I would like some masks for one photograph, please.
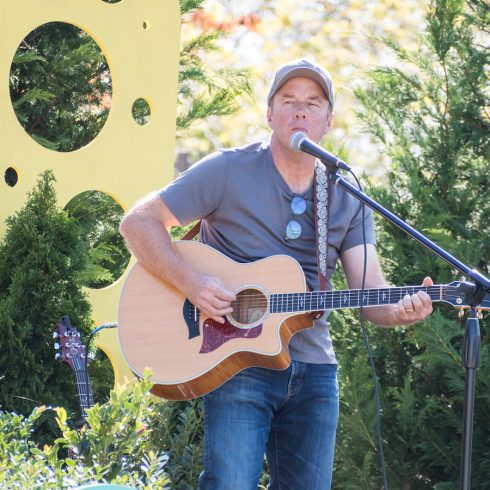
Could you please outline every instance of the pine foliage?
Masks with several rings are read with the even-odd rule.
[[[225,116],[237,112],[240,107],[240,97],[244,95],[251,97],[252,93],[251,79],[253,73],[248,69],[227,67],[214,70],[210,69],[203,61],[203,54],[217,50],[217,40],[225,34],[219,30],[203,32],[183,43],[180,55],[178,99],[178,110],[176,123],[178,136],[182,137],[183,131],[187,129],[195,122],[209,116]],[[205,0],[181,0],[181,12],[185,21],[186,15],[201,7]]]
[[[464,262],[488,275],[490,252],[489,166],[490,162],[489,65],[489,8],[481,1],[433,0],[428,10],[426,31],[420,35],[418,50],[412,52],[386,39],[400,63],[396,66],[380,67],[368,73],[369,87],[356,92],[362,106],[360,114],[367,131],[376,137],[382,150],[392,158],[387,185],[370,188],[368,192],[384,205]],[[424,322],[410,329],[389,330],[369,329],[381,390],[383,435],[389,480],[393,488],[419,489],[432,488],[443,489],[458,488],[462,430],[464,373],[461,364],[462,339],[465,322],[455,320],[455,309],[436,305],[434,314]],[[355,488],[355,481],[362,482],[361,488],[378,488],[382,486],[377,448],[364,433],[364,427],[373,429],[372,385],[366,357],[353,320],[348,317],[334,336],[345,343],[345,334],[350,336],[349,345],[337,349],[341,370],[343,412],[339,432],[339,450],[334,481],[336,488]],[[399,285],[420,283],[424,275],[430,275],[440,284],[456,279],[450,267],[408,238],[399,229],[380,219],[378,223],[378,247],[389,282]],[[484,318],[482,325],[482,348],[477,378],[474,427],[472,488],[490,489],[489,454],[490,425],[487,414],[490,408],[489,355],[489,337]],[[349,325],[355,330],[346,333]]]
[[[84,286],[99,288],[110,285],[121,276],[126,268],[131,255],[125,246],[124,241],[118,230],[120,220],[123,213],[122,207],[109,195],[96,191],[87,191],[76,196],[67,204],[66,209],[69,216],[75,219],[81,229],[81,238],[86,249],[86,265],[79,275]]]
[[[71,24],[59,22],[51,22],[37,27],[23,40],[14,56],[10,74],[10,95],[15,112],[24,129],[40,144],[50,149],[65,152],[81,148],[93,140],[100,131],[108,117],[109,109],[103,98],[112,94],[112,84],[107,62],[96,42],[88,34]]]

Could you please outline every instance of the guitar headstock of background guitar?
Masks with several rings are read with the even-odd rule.
[[[58,351],[55,357],[69,366],[74,371],[80,408],[83,420],[82,425],[86,423],[87,417],[87,409],[93,406],[93,396],[87,370],[86,369],[88,361],[85,348],[81,340],[80,335],[76,328],[72,326],[68,316],[63,316],[58,322],[53,333],[53,337],[59,341],[55,343],[55,349]]]
[[[65,363],[76,372],[83,370],[86,357],[85,348],[81,340],[80,335],[76,328],[72,326],[68,316],[63,316],[58,322],[53,333],[53,338],[57,339],[57,341],[54,345],[56,352],[57,350],[56,358]]]

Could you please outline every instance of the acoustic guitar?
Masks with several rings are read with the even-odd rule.
[[[198,397],[215,389],[241,370],[253,366],[284,370],[290,365],[288,342],[295,333],[311,326],[311,313],[335,309],[378,306],[396,303],[407,294],[411,295],[421,291],[427,292],[433,302],[446,302],[458,308],[468,307],[465,297],[472,284],[456,281],[447,285],[395,287],[365,290],[361,298],[361,290],[308,291],[304,274],[297,260],[285,255],[277,255],[249,263],[237,263],[209,246],[193,241],[178,241],[173,244],[176,250],[192,267],[202,272],[219,276],[227,287],[235,293],[236,301],[232,303],[233,311],[222,324],[205,317],[183,294],[169,283],[163,282],[137,263],[129,273],[124,285],[119,306],[118,333],[123,355],[132,371],[141,378],[146,367],[151,368],[154,385],[151,393],[166,399],[182,400]],[[490,309],[490,294],[486,294],[480,309]]]

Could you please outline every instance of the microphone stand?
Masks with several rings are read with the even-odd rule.
[[[490,280],[479,272],[470,268],[440,247],[353,185],[343,177],[335,163],[325,159],[320,160],[330,169],[329,178],[336,184],[381,215],[390,222],[398,227],[473,281],[473,284],[468,282],[461,283],[465,293],[467,302],[470,306],[470,313],[466,321],[462,357],[462,364],[465,370],[464,411],[464,419],[462,443],[460,490],[470,490],[471,478],[471,460],[474,405],[476,373],[479,364],[480,344],[480,330],[477,309],[486,293],[490,292]]]

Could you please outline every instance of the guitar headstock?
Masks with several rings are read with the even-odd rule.
[[[474,289],[474,284],[466,281],[454,281],[443,287],[442,294],[442,301],[446,302],[457,308],[470,308],[467,295],[471,295]],[[480,310],[490,310],[490,293],[486,293],[477,309]]]
[[[69,365],[73,370],[78,371],[82,370],[85,362],[86,354],[85,349],[81,340],[80,335],[76,328],[72,326],[68,316],[63,316],[58,322],[53,333],[53,337],[59,341],[54,344],[54,346],[57,351],[56,358]]]

